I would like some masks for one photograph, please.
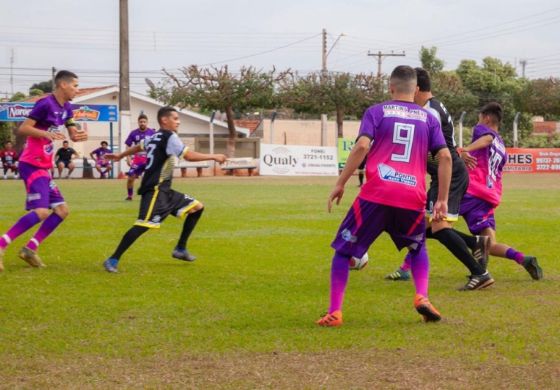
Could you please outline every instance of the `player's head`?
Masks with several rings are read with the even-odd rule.
[[[11,141],[7,141],[6,143],[5,141],[5,148],[8,149],[12,149],[13,144],[12,143]]]
[[[415,71],[411,66],[401,65],[395,68],[392,72],[390,77],[389,84],[390,91],[392,95],[403,95],[410,98],[411,102],[417,89],[417,79]]]
[[[180,123],[178,112],[174,107],[170,106],[166,106],[159,109],[157,115],[158,123],[162,129],[171,130],[177,132],[179,127]]]
[[[106,148],[108,147],[108,143],[106,141],[102,141],[101,144],[101,146]]]
[[[147,129],[148,125],[148,118],[146,114],[142,113],[138,116],[138,125],[140,130],[143,131]]]
[[[63,146],[64,148],[68,148],[69,146],[69,142],[67,141],[63,141]]]
[[[429,98],[431,98],[431,81],[429,73],[424,69],[420,67],[416,67],[415,70],[417,78],[417,83],[418,89],[415,94],[414,99],[415,103],[419,105],[424,106]]]
[[[496,102],[492,102],[485,104],[481,109],[479,113],[479,122],[486,125],[494,127],[499,127],[501,123],[503,115],[503,110],[500,104]]]
[[[55,82],[55,89],[61,91],[64,97],[67,101],[71,101],[74,98],[78,91],[78,77],[75,73],[65,70],[61,70],[56,74],[54,82]]]

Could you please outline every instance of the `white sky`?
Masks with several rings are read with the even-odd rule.
[[[519,59],[527,59],[526,75],[531,78],[552,76],[560,77],[560,3],[556,0],[446,0],[298,0],[270,1],[242,0],[157,0],[129,0],[131,79],[132,90],[143,93],[146,89],[144,77],[149,76],[155,81],[161,77],[161,68],[174,69],[191,64],[229,64],[232,70],[246,64],[269,70],[274,64],[277,69],[291,68],[303,72],[319,70],[321,66],[321,29],[327,28],[329,48],[340,34],[344,33],[328,57],[328,70],[355,73],[377,71],[375,59],[367,56],[368,51],[406,51],[406,57],[386,58],[382,70],[389,71],[397,64],[419,65],[418,51],[421,46],[438,46],[438,56],[444,60],[446,69],[454,69],[462,58],[479,60],[486,56],[493,56],[516,65]],[[76,71],[83,87],[116,84],[118,79],[118,0],[0,0],[0,94],[11,93],[10,64],[12,49],[14,54],[13,73],[15,91],[27,91],[32,82],[49,80],[51,66]]]

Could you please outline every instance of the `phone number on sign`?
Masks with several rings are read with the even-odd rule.
[[[308,154],[304,154],[303,157],[304,160],[326,160],[330,161],[334,160],[334,156],[330,155],[322,155]]]

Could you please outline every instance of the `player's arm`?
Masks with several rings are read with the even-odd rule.
[[[331,193],[328,200],[328,211],[331,212],[333,201],[336,200],[336,204],[338,205],[343,196],[345,185],[364,159],[369,151],[371,140],[366,136],[360,136],[349,154],[346,164],[337,181],[334,188]]]
[[[183,154],[183,158],[188,161],[193,161],[193,162],[213,160],[221,164],[226,161],[226,156],[222,154],[205,154],[189,150],[186,146]]]
[[[452,172],[452,158],[448,148],[442,148],[437,152],[436,157],[439,162],[438,169],[438,197],[435,205],[434,206],[434,213],[433,218],[437,221],[442,220],[447,216],[448,206],[448,198]]]
[[[479,138],[471,144],[459,150],[459,154],[469,168],[475,168],[477,164],[477,159],[470,154],[470,152],[485,148],[492,144],[494,138],[491,134],[486,134]]]
[[[124,151],[120,153],[109,153],[105,154],[105,158],[108,160],[118,161],[122,159],[124,157],[130,156],[139,152],[143,150],[143,148],[142,144],[141,144],[128,148]]]
[[[72,117],[71,117],[66,120],[65,125],[67,129],[70,138],[73,142],[77,142],[86,141],[88,138],[88,132],[82,129],[78,129],[78,127]]]
[[[64,134],[57,132],[51,132],[42,130],[35,127],[36,123],[37,123],[35,119],[27,118],[21,125],[18,130],[18,134],[23,136],[37,138],[45,138],[51,140],[64,140],[65,138]]]
[[[93,151],[89,153],[91,154],[89,154],[92,160],[97,161],[97,159],[98,158],[94,157],[94,152]]]

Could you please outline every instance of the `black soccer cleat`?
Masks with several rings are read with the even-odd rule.
[[[524,257],[524,261],[522,264],[523,266],[527,271],[530,275],[532,279],[537,280],[541,280],[543,277],[543,271],[541,267],[539,265],[536,257],[530,256],[526,256]]]
[[[457,290],[459,291],[472,291],[486,288],[494,284],[494,280],[488,272],[484,273],[486,274],[480,275],[470,275],[467,284],[462,287]]]
[[[486,272],[488,264],[489,258],[490,238],[486,236],[481,236],[477,235],[476,237],[475,235],[476,241],[475,247],[472,251],[473,258],[482,266]]]
[[[196,260],[196,257],[192,255],[185,249],[181,249],[175,248],[172,253],[172,257],[180,260],[187,261],[191,262]]]

